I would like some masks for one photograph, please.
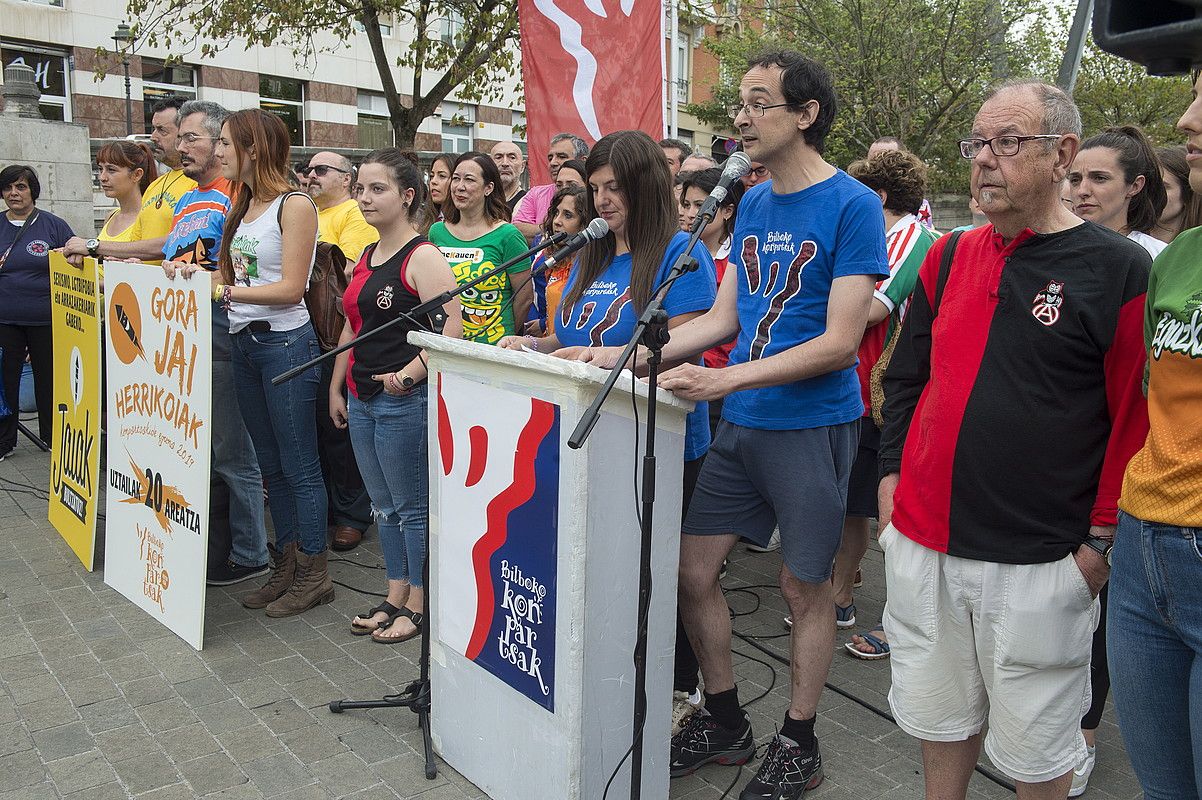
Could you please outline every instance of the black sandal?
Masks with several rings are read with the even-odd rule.
[[[412,639],[422,634],[424,623],[424,614],[410,609],[403,606],[390,620],[385,626],[381,626],[370,633],[374,642],[388,645],[401,643]],[[384,637],[377,634],[389,627],[400,617],[407,617],[413,624],[416,630],[403,636],[395,637]]]
[[[371,627],[364,625],[358,625],[352,620],[350,625],[352,634],[357,636],[368,635],[382,627],[390,625],[400,611],[401,610],[386,601],[368,611],[365,615],[361,615],[359,619],[369,619],[378,613],[384,613],[388,616],[384,622]]]

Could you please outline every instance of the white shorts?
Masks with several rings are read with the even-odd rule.
[[[1079,720],[1090,705],[1090,666],[1092,637],[1101,611],[1072,555],[1056,562],[1030,565],[999,564],[952,557],[915,543],[889,524],[879,539],[885,554],[887,601],[882,622],[891,646],[892,685],[888,701],[899,726],[912,736],[929,741],[961,741],[980,732],[988,718],[985,751],[993,763],[1013,780],[1034,783],[1055,779],[1072,769],[1084,752]]]

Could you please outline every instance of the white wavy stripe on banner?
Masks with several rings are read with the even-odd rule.
[[[594,56],[584,45],[582,39],[582,28],[579,22],[557,7],[552,0],[533,0],[535,7],[560,30],[560,42],[565,51],[576,61],[578,69],[573,84],[573,100],[581,119],[590,135],[596,140],[602,136],[593,101],[593,92],[597,71],[597,62]],[[603,7],[599,16],[606,17]],[[600,0],[593,0],[594,3],[600,4]],[[590,2],[589,7],[593,10]]]

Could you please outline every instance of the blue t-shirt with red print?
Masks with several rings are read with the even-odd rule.
[[[564,290],[565,303],[561,303],[554,332],[561,346],[623,346],[631,339],[639,314],[632,301],[630,288],[632,268],[631,254],[617,255],[573,306],[566,303],[580,270],[572,270]],[[712,307],[716,294],[715,266],[711,256],[702,243],[697,243],[691,253],[698,263],[698,269],[683,275],[670,288],[663,304],[669,318],[688,313],[708,311]],[[709,448],[708,404],[701,402],[689,415],[686,428],[685,461],[700,458]],[[689,236],[679,231],[671,239],[652,285],[656,287],[667,277],[679,254],[683,252]]]

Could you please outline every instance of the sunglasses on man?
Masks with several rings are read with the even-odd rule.
[[[301,169],[300,173],[306,177],[315,172],[320,177],[324,177],[331,171],[337,172],[343,174],[350,174],[350,172],[330,165],[318,165],[314,166],[308,166]]]

